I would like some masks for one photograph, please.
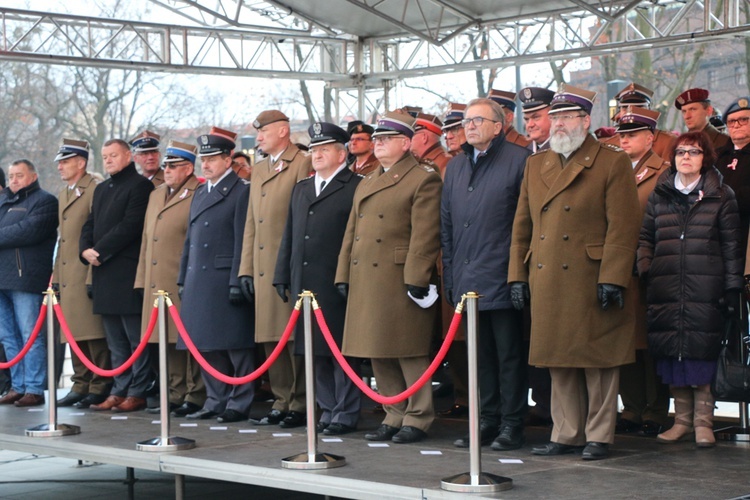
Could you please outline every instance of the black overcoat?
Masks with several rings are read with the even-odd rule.
[[[337,174],[316,198],[314,176],[297,183],[292,193],[288,217],[275,268],[274,284],[290,284],[291,300],[296,300],[303,289],[314,292],[332,334],[340,348],[342,341],[347,301],[338,293],[334,284],[339,253],[353,201],[354,192],[362,177],[345,168]],[[314,355],[332,355],[313,317]],[[304,355],[304,322],[300,317],[295,334],[295,353]]]
[[[92,209],[82,229],[79,244],[80,253],[89,248],[93,248],[98,252],[101,265],[92,267],[93,290],[93,306],[95,314],[128,315],[141,315],[142,297],[133,289],[139,258],[144,219],[150,193],[154,188],[152,183],[136,171],[135,164],[131,162],[127,167],[96,186],[92,203]],[[88,261],[81,257],[82,262],[88,266]]]
[[[232,171],[208,193],[206,183],[196,190],[190,210],[189,225],[181,260],[178,284],[184,286],[180,313],[188,333],[198,348],[205,351],[253,348],[254,344],[254,307],[250,304],[232,305],[229,301],[229,286],[239,286],[238,271],[250,188]],[[186,349],[181,338],[177,342],[177,349]]]

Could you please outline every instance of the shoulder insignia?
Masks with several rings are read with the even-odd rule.
[[[436,171],[430,164],[424,163],[419,165],[427,172],[434,172]]]
[[[240,178],[240,182],[241,182],[246,185],[250,185],[250,181],[249,180]]]
[[[599,144],[611,150],[619,152],[624,151],[620,147],[613,144],[608,143],[604,143],[600,142]]]
[[[361,174],[357,173],[358,174],[354,174],[358,177],[361,178],[365,178],[365,176]]]
[[[529,156],[535,156],[546,152],[550,150],[544,149],[546,150],[538,150],[535,152],[534,152]]]

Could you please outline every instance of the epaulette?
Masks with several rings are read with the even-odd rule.
[[[250,181],[246,179],[240,178],[240,182],[241,182],[246,185],[250,185]]]
[[[361,174],[357,173],[355,173],[355,175],[361,178],[364,178],[365,176]]]
[[[547,149],[543,150],[538,150],[535,152],[534,152],[529,156],[533,156],[550,151]]]
[[[420,163],[420,166],[427,172],[433,173],[431,172],[436,172],[435,168],[426,163]]]
[[[620,147],[612,144],[607,143],[599,142],[600,145],[617,152],[621,152],[624,150]]]

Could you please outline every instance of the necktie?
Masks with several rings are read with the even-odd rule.
[[[319,194],[323,192],[322,191],[324,188],[326,184],[326,182],[325,180],[321,182],[320,187]]]

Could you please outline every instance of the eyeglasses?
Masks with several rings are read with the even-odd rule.
[[[587,115],[583,114],[550,114],[549,117],[552,122],[564,121],[567,122],[572,121],[577,118],[581,118]]]
[[[348,141],[351,143],[364,142],[369,142],[373,139],[357,138],[352,138]]]
[[[677,148],[679,149],[675,149],[675,157],[682,157],[686,154],[687,154],[691,157],[697,157],[703,154],[703,151],[699,149],[695,148],[687,149],[681,148]]]
[[[404,139],[405,137],[401,135],[387,135],[383,136],[377,136],[372,138],[372,142],[375,144],[382,144],[387,143],[393,140],[394,139]]]
[[[739,117],[741,118],[731,119],[727,119],[726,123],[727,127],[742,126],[747,125],[750,121],[750,117]]]
[[[485,121],[493,123],[498,123],[498,121],[483,117],[479,116],[479,117],[466,118],[461,120],[461,125],[467,128],[470,124],[477,128],[483,125]]]

